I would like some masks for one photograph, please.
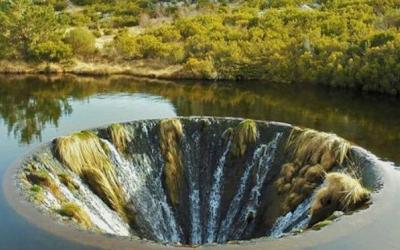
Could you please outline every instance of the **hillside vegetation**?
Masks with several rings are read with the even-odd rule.
[[[400,93],[400,0],[323,0],[309,1],[293,0],[210,1],[186,1],[116,0],[112,1],[92,0],[0,1],[0,57],[7,62],[21,61],[30,64],[47,63],[51,62],[66,67],[79,63],[119,65],[134,65],[138,62],[161,67],[175,66],[168,76],[174,78],[231,79],[235,80],[260,79],[266,82],[293,82],[312,83],[361,89],[365,91],[377,91],[396,95]]]

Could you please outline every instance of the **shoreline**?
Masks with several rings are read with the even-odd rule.
[[[129,63],[125,63],[89,62],[76,61],[72,64],[48,63],[28,63],[21,61],[17,61],[13,63],[9,61],[0,60],[0,75],[21,76],[37,75],[50,76],[57,76],[72,75],[78,77],[102,77],[121,76],[142,78],[146,78],[152,80],[185,81],[220,82],[233,82],[239,84],[243,83],[262,82],[260,85],[272,83],[274,84],[313,85],[334,89],[342,89],[356,92],[360,94],[368,94],[398,98],[400,95],[388,92],[384,92],[369,90],[364,90],[358,87],[338,86],[331,86],[327,84],[291,82],[274,82],[267,79],[217,79],[208,79],[184,70],[184,66],[179,64],[171,65],[160,62],[156,60],[136,60]]]
[[[130,63],[121,63],[95,62],[84,62],[78,61],[71,64],[49,63],[28,63],[20,61],[13,63],[9,61],[0,61],[0,74],[7,75],[67,75],[67,74],[79,76],[108,76],[119,75],[168,80],[214,80],[212,79],[206,79],[192,75],[189,73],[183,71],[183,65],[179,65],[175,64],[171,65],[156,61],[150,60],[137,60]]]

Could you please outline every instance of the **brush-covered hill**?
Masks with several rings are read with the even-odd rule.
[[[157,77],[174,78],[253,80],[264,80],[268,82],[293,82],[312,83],[361,89],[365,91],[376,91],[397,95],[400,91],[400,19],[400,0],[324,0],[306,1],[296,0],[206,1],[185,1],[117,0],[110,1],[96,0],[7,1],[2,0],[0,6],[0,42],[1,72],[65,72],[99,74],[124,73]]]

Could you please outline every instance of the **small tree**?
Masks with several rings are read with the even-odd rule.
[[[96,51],[96,47],[95,45],[96,39],[92,32],[85,28],[75,28],[68,32],[68,33],[65,38],[65,42],[70,45],[73,51],[75,56],[81,56],[85,57],[93,55]]]
[[[114,39],[108,46],[111,53],[118,57],[122,57],[124,59],[133,59],[141,57],[137,43],[136,38],[127,31],[124,31],[116,35]]]

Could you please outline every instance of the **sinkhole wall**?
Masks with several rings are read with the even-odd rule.
[[[176,243],[196,245],[207,243],[223,243],[235,240],[244,240],[266,236],[279,237],[328,224],[342,214],[358,209],[371,200],[369,192],[377,188],[377,174],[362,153],[345,140],[334,135],[295,127],[282,123],[226,118],[192,117],[170,119],[137,121],[88,130],[57,138],[25,159],[18,175],[19,186],[25,197],[57,220],[72,224],[84,229],[120,236],[134,236],[164,243]]]

